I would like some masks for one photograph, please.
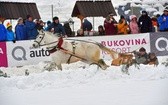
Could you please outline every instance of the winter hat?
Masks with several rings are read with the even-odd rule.
[[[146,49],[142,47],[142,48],[139,49],[139,52],[146,52]]]
[[[22,19],[24,18],[20,17],[16,20],[19,22],[20,20],[24,20]]]
[[[47,25],[51,24],[51,21],[49,19],[47,22]]]
[[[59,19],[56,15],[53,19],[53,21],[58,20]]]
[[[8,22],[6,25],[7,29],[8,28],[12,26],[12,24]]]
[[[147,13],[144,9],[142,12],[143,15],[143,13],[147,14]]]
[[[136,15],[131,15],[130,18],[131,21],[133,18],[137,18]]]

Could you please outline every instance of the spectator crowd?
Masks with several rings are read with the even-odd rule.
[[[162,31],[160,32],[168,31],[168,8],[167,6],[164,10],[162,15],[158,15],[156,16],[150,17],[146,11],[142,11],[141,13],[142,13],[140,17],[138,19],[136,15],[131,15],[127,20],[124,16],[120,16],[120,18],[118,22],[114,19],[114,14],[110,13],[109,14],[105,19],[103,25],[98,26],[98,30],[97,34],[91,34],[94,35],[119,35],[134,34],[151,32],[155,32]],[[52,21],[43,22],[42,20],[36,19],[33,20],[33,16],[29,15],[28,14],[25,21],[22,17],[19,17],[17,21],[17,25],[14,27],[15,31],[12,30],[13,28],[12,24],[8,22],[5,27],[3,23],[5,19],[0,16],[0,41],[12,41],[14,42],[18,40],[28,40],[35,39],[38,34],[38,30],[42,30],[49,31],[59,36],[63,36],[70,37],[74,36],[72,30],[71,29],[69,23],[70,22],[66,22],[62,25],[59,21],[59,17],[54,17]],[[85,18],[83,22],[82,27],[78,30],[77,31],[77,35],[74,35],[77,36],[81,36],[90,35],[91,31],[92,32],[93,25]]]

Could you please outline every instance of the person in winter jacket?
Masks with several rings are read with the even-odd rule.
[[[13,31],[12,32],[12,27],[11,23],[7,23],[7,41],[11,41],[15,42],[15,35]]]
[[[37,28],[35,22],[34,24],[33,19],[31,15],[27,15],[27,20],[25,21],[26,29],[26,33],[28,37],[28,39],[35,39],[38,34]]]
[[[26,32],[26,27],[23,23],[23,18],[19,17],[21,18],[18,18],[18,22],[15,28],[16,40],[28,40],[28,38]]]
[[[127,23],[126,19],[122,16],[121,15],[119,22],[117,26],[118,32],[118,34],[121,34],[119,35],[124,34],[128,34],[129,32],[129,25]]]
[[[137,18],[135,15],[131,15],[130,18],[130,22],[129,26],[130,28],[131,34],[138,34],[139,33],[139,29],[138,25]]]
[[[142,47],[142,48],[139,49],[139,52],[134,51],[133,54],[134,52],[135,58],[135,63],[140,64],[148,64],[148,54],[146,53],[146,49]]]
[[[58,17],[54,17],[53,20],[53,21],[49,27],[48,28],[49,31],[54,33],[55,34],[59,36],[65,36],[66,35],[64,27],[63,28],[62,24],[59,23],[59,18]]]
[[[155,16],[151,18],[152,24],[152,32],[158,32],[158,28],[159,24],[158,25],[157,16],[156,18]]]
[[[47,22],[47,26],[45,27],[45,31],[49,31],[49,29],[48,29],[51,24],[51,21],[49,19]]]
[[[106,35],[116,35],[117,34],[117,30],[115,24],[117,24],[117,23],[111,14],[107,16],[104,22],[105,34]]]
[[[3,26],[4,17],[3,19],[0,15],[0,41],[6,41],[7,35],[7,31],[4,25]]]
[[[99,26],[98,27],[98,35],[105,35],[105,31],[103,26],[101,25]]]
[[[64,27],[66,35],[69,37],[72,37],[72,32],[71,28],[69,24],[69,22],[65,22],[63,27]]]
[[[140,17],[138,21],[138,25],[140,29],[140,32],[143,33],[152,32],[152,22],[150,17],[149,17],[147,12],[146,11],[142,11],[142,15]]]
[[[158,18],[159,28],[160,31],[168,31],[168,8],[167,6],[164,10],[164,13]]]
[[[92,30],[92,26],[91,22],[90,22],[86,19],[84,19],[83,26],[83,31],[91,31]]]

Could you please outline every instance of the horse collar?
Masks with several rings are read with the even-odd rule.
[[[61,36],[58,40],[57,48],[62,49],[63,49],[62,46],[63,42],[63,38]]]
[[[49,51],[48,49],[49,53],[53,53],[59,50],[60,49],[65,50],[63,47],[62,49],[63,39],[61,36],[58,40],[58,44],[50,50]]]

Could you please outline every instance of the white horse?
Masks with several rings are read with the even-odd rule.
[[[46,32],[40,31],[38,36],[36,38],[33,44],[33,47],[36,48],[42,46],[47,46],[47,48],[51,55],[52,59],[54,63],[52,63],[49,67],[50,70],[54,65],[54,67],[57,66],[58,68],[58,69],[62,70],[62,65],[60,64],[67,63],[71,63],[79,61],[82,61],[89,64],[95,64],[102,68],[104,70],[109,66],[101,59],[100,58],[100,51],[103,50],[110,54],[114,59],[115,52],[107,48],[99,43],[89,42],[88,43],[84,41],[72,41],[64,39],[53,34],[49,32]]]

